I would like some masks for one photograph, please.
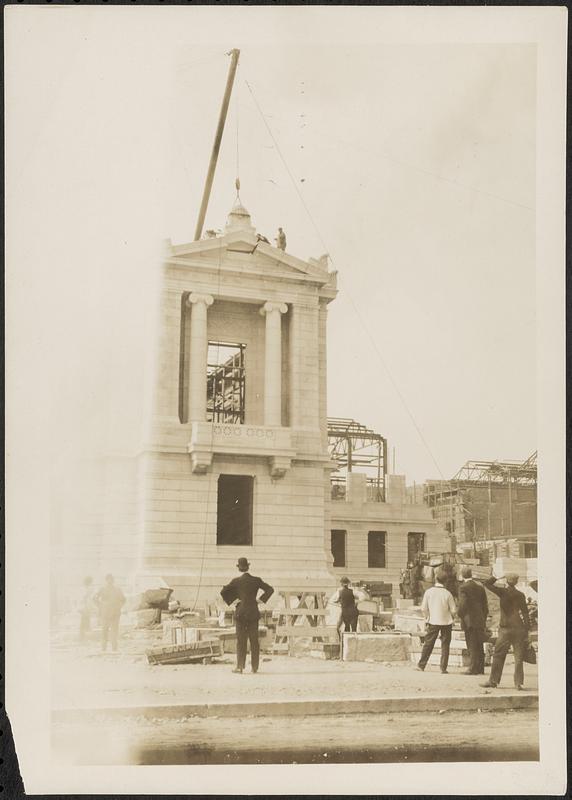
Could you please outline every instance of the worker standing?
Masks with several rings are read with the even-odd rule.
[[[484,582],[484,586],[500,598],[500,617],[499,634],[495,645],[489,681],[481,686],[488,688],[496,688],[500,682],[506,656],[512,644],[514,656],[514,685],[517,690],[522,690],[524,682],[524,672],[523,663],[528,640],[529,616],[525,595],[516,588],[519,576],[512,573],[505,575],[506,587],[495,586],[496,581],[500,579],[493,576]]]
[[[411,578],[410,574],[412,566],[412,564],[408,564],[408,568],[400,570],[400,579],[399,583],[400,595],[402,599],[411,599]]]
[[[108,574],[105,579],[105,585],[100,589],[95,598],[95,602],[99,608],[102,628],[101,648],[104,653],[107,649],[108,639],[110,639],[112,651],[116,653],[118,645],[118,637],[119,623],[121,611],[125,601],[125,597],[121,589],[115,584],[113,575]]]
[[[417,556],[409,571],[410,579],[410,585],[411,597],[413,600],[415,605],[418,605],[422,597],[423,592],[421,583],[422,569],[419,556]]]
[[[237,599],[239,600],[236,610],[237,660],[236,668],[232,672],[242,673],[245,667],[248,641],[250,641],[251,657],[251,668],[253,673],[257,673],[259,666],[259,647],[258,630],[260,615],[257,599],[258,590],[262,590],[260,601],[266,603],[274,591],[273,587],[266,583],[260,578],[249,574],[250,564],[246,558],[240,557],[237,563],[237,567],[241,575],[223,587],[220,594],[228,606]]]
[[[278,234],[276,238],[277,246],[279,250],[286,251],[286,237],[283,230],[280,226],[278,229]]]
[[[463,566],[461,572],[462,581],[459,587],[459,597],[458,614],[464,634],[470,661],[469,667],[465,674],[484,674],[484,650],[483,646],[485,638],[486,624],[488,613],[488,604],[485,590],[481,585],[472,579],[472,569],[468,566]]]
[[[329,602],[341,605],[341,611],[338,623],[338,629],[340,633],[343,625],[345,632],[356,632],[359,613],[355,600],[364,599],[356,595],[353,590],[349,588],[350,582],[349,578],[344,576],[340,582],[341,586],[330,599]]]
[[[423,671],[432,652],[436,641],[439,634],[441,641],[441,651],[440,668],[442,675],[447,673],[450,645],[452,634],[453,619],[456,612],[454,597],[443,585],[443,581],[446,577],[446,573],[441,568],[436,571],[435,585],[426,590],[424,594],[421,607],[427,622],[427,629],[420,659],[418,663],[417,669]]]

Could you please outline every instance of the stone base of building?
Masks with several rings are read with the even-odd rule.
[[[225,573],[205,568],[201,573],[198,569],[192,572],[147,570],[138,574],[137,579],[150,583],[154,577],[163,581],[174,590],[172,599],[177,600],[184,606],[194,608],[202,607],[206,604],[217,605],[222,609],[226,606],[220,595],[221,588],[240,574],[237,570],[230,570]],[[267,604],[267,608],[276,608],[280,603],[280,591],[322,591],[329,597],[339,585],[335,576],[326,571],[316,570],[289,570],[265,567],[263,562],[257,561],[250,572],[274,587],[274,594]]]

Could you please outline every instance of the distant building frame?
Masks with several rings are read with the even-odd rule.
[[[331,458],[336,462],[337,468],[331,478],[333,499],[344,498],[346,490],[347,474],[355,470],[365,473],[367,477],[368,497],[369,501],[386,502],[387,448],[387,441],[384,437],[354,420],[348,418],[328,417],[327,424],[328,446]]]

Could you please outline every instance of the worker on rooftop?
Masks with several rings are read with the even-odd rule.
[[[286,249],[286,237],[283,230],[280,226],[278,229],[278,234],[276,238],[277,247],[283,251],[287,250]]]

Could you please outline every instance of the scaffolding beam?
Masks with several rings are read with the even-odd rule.
[[[342,497],[345,491],[345,483],[348,473],[355,471],[365,473],[371,499],[384,502],[386,494],[387,454],[387,442],[384,437],[357,421],[347,418],[330,417],[327,421],[327,432],[330,455],[337,465],[337,469],[332,477],[333,497]]]

